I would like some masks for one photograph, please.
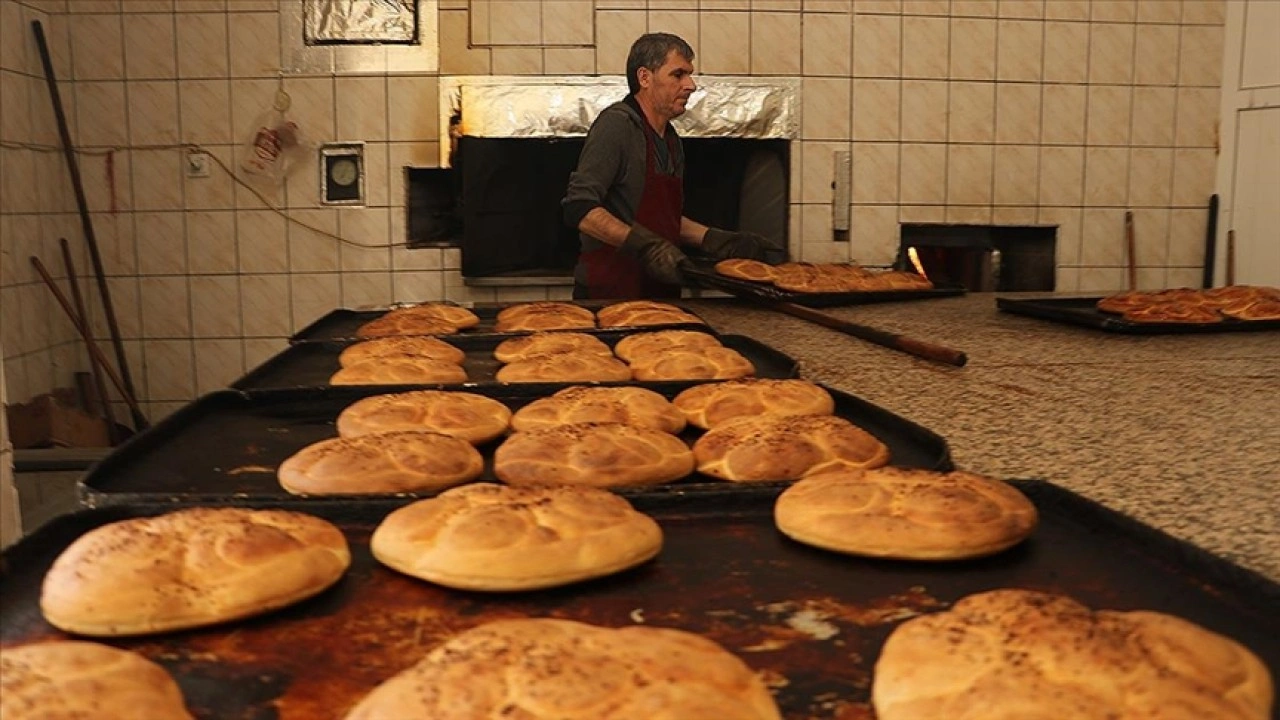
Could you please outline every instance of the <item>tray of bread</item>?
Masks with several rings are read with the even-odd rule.
[[[931,431],[850,394],[800,379],[746,379],[673,386],[564,386],[554,389],[519,385],[458,389],[398,389],[364,386],[257,391],[218,391],[199,398],[135,437],[90,469],[80,482],[81,501],[94,506],[133,502],[213,503],[233,498],[286,498],[296,495],[322,501],[364,496],[429,496],[459,484],[501,481],[512,485],[563,482],[613,489],[624,495],[711,492],[749,484],[789,481],[816,468],[886,465],[947,470],[952,460],[945,440]]]
[[[589,487],[466,485],[433,498],[315,503],[281,500],[203,507],[140,504],[81,510],[46,524],[0,554],[0,716],[24,720],[55,710],[96,718],[342,720],[506,717],[635,720],[815,720],[952,718],[981,707],[980,717],[1147,717],[1259,720],[1275,717],[1271,675],[1280,664],[1280,586],[1046,482],[997,480],[965,472],[883,470],[810,476],[794,484],[697,495],[624,497]]]
[[[703,287],[722,291],[740,297],[771,301],[785,301],[811,307],[824,307],[938,298],[965,294],[964,288],[935,286],[930,280],[914,272],[873,269],[850,263],[812,263],[794,262],[772,265],[750,259],[729,259],[710,265],[689,266],[684,271],[687,278]]]
[[[447,302],[401,303],[373,309],[337,309],[326,314],[292,336],[290,342],[384,338],[399,336],[438,336],[502,334],[568,330],[588,333],[633,328],[705,327],[705,321],[688,308],[675,304],[651,300],[609,301],[574,300],[507,303],[477,303],[469,307]]]
[[[486,385],[510,383],[553,385],[574,382],[622,382],[663,383],[746,377],[787,378],[799,375],[796,360],[746,335],[720,335],[703,325],[694,329],[639,329],[590,332],[550,331],[516,335],[403,336],[362,340],[337,340],[294,343],[233,383],[232,388],[245,390],[338,385]]]
[[[1147,291],[1133,291],[1098,297],[996,298],[997,308],[1007,312],[1118,333],[1141,334],[1213,333],[1280,329],[1280,288],[1234,285],[1203,290],[1187,288]]]

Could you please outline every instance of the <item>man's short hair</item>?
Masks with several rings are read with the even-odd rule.
[[[674,50],[686,60],[692,62],[695,56],[693,49],[686,41],[674,34],[657,32],[645,34],[639,37],[632,45],[627,59],[626,69],[628,86],[631,94],[636,94],[640,89],[638,78],[638,70],[643,67],[655,72],[663,66],[669,53]]]

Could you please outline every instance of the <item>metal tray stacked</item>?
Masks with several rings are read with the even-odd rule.
[[[965,294],[965,289],[960,287],[936,287],[928,289],[803,293],[784,290],[769,284],[727,277],[708,267],[696,267],[686,270],[685,274],[703,287],[723,291],[738,297],[757,300],[790,302],[808,307],[827,307],[900,301],[933,299]]]
[[[248,498],[281,500],[292,497],[277,483],[276,470],[285,459],[309,444],[338,435],[333,422],[344,408],[362,398],[388,392],[386,387],[352,386],[274,391],[221,391],[204,396],[134,438],[92,468],[80,482],[81,499],[89,507],[142,502],[216,503]],[[894,465],[935,469],[952,468],[947,442],[930,431],[849,394],[829,389],[837,403],[836,413],[873,434],[889,447]],[[515,410],[562,387],[511,385],[463,390],[491,397]],[[727,484],[696,473],[674,484],[619,492],[625,495],[723,493]],[[479,481],[497,482],[492,472],[492,455],[500,440],[479,447],[487,465]],[[690,445],[702,432],[690,427],[682,436]],[[653,388],[670,399],[683,387]],[[325,496],[314,501],[346,502],[353,496]]]
[[[243,390],[327,386],[330,378],[339,368],[338,357],[345,348],[359,341],[353,340],[306,341],[294,344],[237,380],[231,387]],[[468,377],[468,385],[497,385],[495,375],[501,364],[493,356],[494,349],[513,334],[460,334],[439,338],[466,352],[463,365]],[[705,331],[718,337],[723,345],[739,352],[755,365],[757,378],[792,378],[798,376],[798,366],[794,359],[754,339],[740,335],[721,335],[704,326]],[[634,329],[629,331],[619,330],[598,331],[593,333],[611,347],[625,336],[653,330]],[[646,386],[671,382],[687,385],[689,381],[662,381],[658,383],[638,383]]]
[[[564,618],[617,627],[638,623],[693,631],[718,642],[770,679],[787,720],[844,720],[872,717],[868,693],[883,641],[899,622],[916,614],[937,610],[968,594],[1009,586],[1065,593],[1095,608],[1150,609],[1175,614],[1242,642],[1274,670],[1280,666],[1279,586],[1050,484],[1028,480],[1016,484],[1039,508],[1042,522],[1027,543],[986,559],[952,563],[909,563],[840,556],[792,542],[774,529],[771,510],[779,488],[734,488],[721,493],[636,497],[632,503],[658,521],[666,537],[661,555],[644,566],[601,580],[548,591],[487,595],[445,589],[398,574],[376,563],[368,549],[369,534],[400,501],[243,503],[303,511],[331,520],[343,530],[352,548],[353,566],[336,586],[315,598],[261,617],[220,626],[142,638],[112,640],[110,644],[139,652],[165,666],[177,680],[193,713],[202,720],[338,720],[365,693],[455,633],[495,619],[525,616]],[[59,518],[4,552],[0,572],[0,641],[4,646],[64,637],[43,620],[38,607],[40,582],[54,558],[78,536],[111,521],[162,512],[173,506],[130,505],[84,511]]]
[[[1220,322],[1203,324],[1189,323],[1141,323],[1128,321],[1119,315],[1102,312],[1095,306],[1102,297],[1064,298],[1019,298],[997,297],[996,301],[998,309],[1006,312],[1116,333],[1133,334],[1192,334],[1271,330],[1280,329],[1280,320],[1240,320],[1226,317]]]

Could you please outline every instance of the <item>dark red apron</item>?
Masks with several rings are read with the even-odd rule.
[[[603,246],[580,255],[580,261],[586,269],[586,299],[678,298],[682,287],[659,282],[646,274],[640,261],[610,245]],[[644,189],[634,221],[669,241],[678,245],[683,206],[683,181],[680,175],[661,173],[657,167],[654,134],[646,129],[646,169]],[[667,138],[668,151],[673,163],[676,152],[674,139]]]

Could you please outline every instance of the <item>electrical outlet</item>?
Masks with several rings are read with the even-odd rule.
[[[187,153],[186,158],[185,173],[187,178],[206,178],[210,176],[210,168],[211,160],[208,154],[203,152],[192,151]]]

